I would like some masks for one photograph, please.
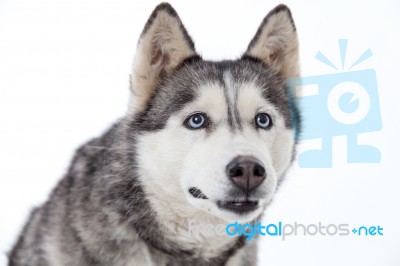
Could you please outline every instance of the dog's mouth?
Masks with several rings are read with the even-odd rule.
[[[208,197],[204,194],[201,192],[201,190],[195,187],[191,187],[189,190],[189,192],[194,198],[203,199],[208,199]]]
[[[259,201],[257,200],[252,200],[244,199],[246,200],[230,201],[217,201],[217,205],[219,208],[239,214],[243,214],[254,211],[254,210],[258,209],[259,205]],[[208,197],[204,194],[203,194],[201,190],[195,187],[190,187],[189,192],[194,198],[201,199],[208,199]]]
[[[241,201],[219,201],[218,200],[217,205],[220,209],[224,209],[238,214],[243,214],[251,212],[256,210],[259,206],[259,201],[247,200],[248,199]]]

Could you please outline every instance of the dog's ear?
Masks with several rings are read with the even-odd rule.
[[[261,60],[280,74],[284,79],[298,77],[300,72],[298,50],[298,40],[295,25],[292,18],[291,13],[288,7],[281,4],[276,7],[265,17],[255,35],[251,41],[244,55],[257,58]]]
[[[194,44],[183,25],[178,15],[171,5],[167,3],[162,3],[155,8],[147,22],[141,35],[138,44],[131,75],[131,88],[133,95],[133,100],[132,107],[134,112],[141,111],[152,95],[156,86],[160,79],[171,74],[185,59],[196,55]]]

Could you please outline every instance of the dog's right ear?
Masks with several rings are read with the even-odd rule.
[[[142,110],[152,95],[158,82],[164,77],[172,74],[175,69],[186,59],[196,55],[194,44],[183,25],[178,15],[171,5],[167,3],[163,3],[158,5],[152,13],[146,24],[139,40],[131,74],[131,88],[133,95],[132,109],[134,113]]]
[[[260,59],[281,75],[284,80],[298,77],[300,72],[299,63],[299,54],[298,39],[294,22],[290,11],[288,7],[281,4],[274,8],[264,19],[248,47],[245,56],[248,56]]]

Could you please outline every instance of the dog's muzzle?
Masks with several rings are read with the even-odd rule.
[[[263,182],[266,178],[266,171],[261,162],[250,156],[238,156],[229,163],[226,168],[226,174],[233,184],[235,188],[234,191],[235,196],[234,199],[220,200],[216,202],[218,208],[239,214],[244,214],[256,210],[259,206],[259,200],[254,196],[257,189]],[[199,188],[195,187],[189,188],[189,192],[194,198],[207,200],[208,198]]]
[[[236,200],[218,201],[217,205],[220,209],[224,209],[239,214],[244,214],[258,209],[259,205],[259,200],[254,200],[251,196],[263,182],[266,177],[266,171],[264,167],[261,162],[252,157],[248,156],[238,156],[229,163],[226,168],[226,174],[238,191],[235,193],[243,200]]]

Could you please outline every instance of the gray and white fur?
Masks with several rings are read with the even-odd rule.
[[[285,86],[286,79],[299,76],[298,47],[296,29],[289,10],[285,5],[279,5],[266,16],[241,59],[216,62],[203,60],[197,53],[193,42],[175,11],[169,4],[164,3],[157,6],[151,15],[139,40],[131,77],[131,104],[126,116],[117,122],[103,135],[90,141],[78,149],[67,173],[52,192],[48,201],[33,211],[17,242],[9,254],[9,266],[70,265],[84,266],[173,265],[257,265],[257,240],[245,241],[244,237],[223,235],[193,235],[188,230],[189,221],[195,220],[197,224],[214,224],[235,222],[253,222],[260,218],[293,160],[295,152],[296,140],[300,127],[297,105]],[[268,123],[267,127],[260,127],[260,122]],[[259,113],[264,115],[258,122]]]

